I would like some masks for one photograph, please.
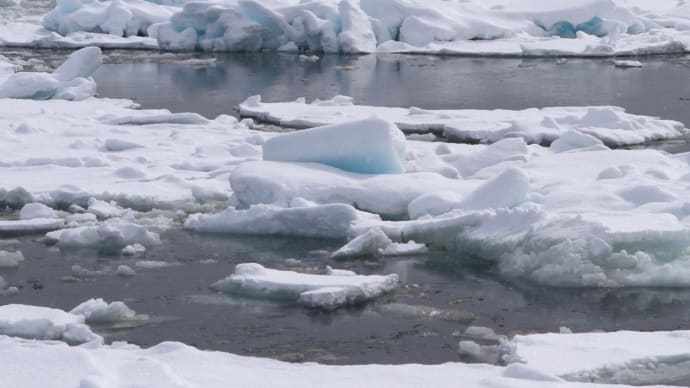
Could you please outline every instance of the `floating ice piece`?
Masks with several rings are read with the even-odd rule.
[[[117,218],[113,218],[102,224],[93,226],[84,226],[68,229],[64,229],[47,233],[46,238],[55,243],[58,247],[63,248],[77,249],[82,248],[96,248],[100,250],[119,250],[128,245],[136,243],[146,246],[150,246],[160,244],[159,235],[154,232],[148,231],[146,227],[139,225]]]
[[[30,99],[39,100],[57,99],[74,100],[82,100],[94,95],[96,88],[95,82],[90,77],[102,63],[101,50],[96,47],[87,47],[73,53],[66,61],[51,74],[45,73],[35,73],[21,72],[10,75],[0,86],[0,98]]]
[[[260,204],[251,206],[248,210],[237,210],[231,207],[218,214],[193,214],[188,217],[185,223],[185,228],[203,232],[249,235],[283,235],[309,237],[342,239],[348,236],[352,224],[360,220],[380,220],[379,216],[358,211],[349,205],[342,204],[311,205],[286,208]]]
[[[616,60],[613,62],[616,67],[625,68],[640,68],[644,66],[641,62],[632,60]]]
[[[23,220],[0,220],[0,234],[15,234],[26,233],[43,232],[58,229],[64,225],[64,221],[62,219],[48,218],[33,218],[35,219]]]
[[[131,256],[140,255],[146,252],[146,247],[140,244],[136,243],[134,243],[136,244],[128,245],[122,249],[122,254],[126,256]]]
[[[387,121],[378,119],[366,119],[283,134],[270,139],[263,144],[263,159],[269,161],[321,163],[347,171],[365,174],[380,174],[385,173],[396,174],[404,172],[403,164],[405,156],[405,138],[395,125]]]
[[[24,262],[24,257],[21,251],[14,251],[0,250],[0,268],[8,268],[17,267],[23,260]]]
[[[444,309],[421,305],[414,305],[402,303],[387,303],[376,306],[378,310],[383,313],[396,315],[418,320],[422,318],[432,319],[436,319],[466,324],[471,322],[477,318],[472,312],[452,309]]]
[[[125,303],[118,301],[108,303],[99,297],[95,299],[90,299],[80,304],[70,311],[70,314],[78,315],[84,317],[85,322],[91,324],[117,323],[118,322],[138,320],[145,320],[149,317],[145,315],[137,315],[135,311],[129,308]]]
[[[549,144],[572,129],[594,137],[609,145],[627,145],[662,139],[678,137],[688,132],[682,123],[645,116],[629,114],[623,108],[606,106],[598,107],[557,107],[537,109],[533,108],[518,111],[512,110],[430,110],[353,105],[350,98],[339,96],[327,101],[317,100],[308,105],[305,101],[270,103],[263,103],[257,95],[240,104],[240,111],[242,115],[285,126],[304,128],[341,123],[376,116],[395,123],[402,131],[413,132],[423,131],[441,133],[451,139],[474,142],[495,142],[506,137],[522,137],[527,143]]]
[[[253,263],[245,263],[236,265],[234,274],[213,284],[212,288],[222,292],[237,293],[254,296],[291,300],[309,307],[328,309],[333,309],[347,305],[356,304],[368,301],[394,289],[398,283],[398,276],[394,274],[385,276],[377,275],[324,275],[304,274],[291,271],[282,271],[265,268],[259,264]]]
[[[76,344],[93,341],[101,342],[102,338],[91,331],[84,323],[84,317],[68,313],[61,310],[50,308],[16,304],[0,305],[0,334],[38,340],[61,340],[71,344]]]
[[[130,267],[126,265],[119,265],[117,268],[116,272],[118,276],[123,277],[131,277],[136,275],[136,271],[135,271]]]
[[[55,211],[51,208],[43,204],[39,203],[29,203],[24,205],[20,211],[19,218],[22,220],[28,220],[40,218],[44,219],[57,218]]]
[[[331,259],[343,259],[352,258],[370,255],[377,255],[380,251],[385,249],[393,243],[380,228],[373,228],[368,231],[356,237],[350,241],[331,255]]]

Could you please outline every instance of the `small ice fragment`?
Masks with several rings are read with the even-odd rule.
[[[130,267],[126,265],[119,265],[117,268],[116,272],[118,276],[123,277],[131,277],[136,275],[136,272]]]
[[[0,250],[0,268],[11,268],[16,267],[25,259],[21,251],[14,251]]]

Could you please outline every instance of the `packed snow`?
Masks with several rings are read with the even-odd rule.
[[[679,137],[689,132],[682,123],[658,118],[627,113],[623,108],[608,106],[532,108],[518,111],[508,110],[428,110],[412,107],[408,109],[402,108],[355,105],[351,97],[337,96],[328,100],[316,100],[309,104],[302,99],[292,102],[263,103],[260,96],[252,96],[240,105],[241,115],[284,126],[302,128],[345,123],[374,116],[394,122],[404,132],[427,132],[438,133],[452,140],[475,142],[495,142],[506,137],[520,137],[529,143],[548,144],[565,134],[574,131],[594,137],[611,146],[621,146]]]
[[[344,274],[330,269],[327,275],[297,273],[293,271],[287,271],[268,269],[257,263],[245,263],[236,265],[234,274],[213,284],[212,288],[221,292],[234,293],[252,296],[289,300],[308,307],[331,310],[344,306],[362,303],[373,299],[396,288],[398,284],[398,276],[394,274],[388,275],[358,275],[351,273]]]
[[[254,51],[264,50],[363,53],[381,52],[540,56],[613,56],[687,52],[690,45],[690,14],[686,3],[617,0],[553,1],[547,3],[530,0],[454,1],[430,0],[321,0],[306,2],[295,0],[186,2],[182,0],[161,1],[127,0],[59,0],[53,9],[41,16],[25,10],[24,2],[3,4],[11,12],[0,32],[0,44],[16,46],[51,47],[79,47],[89,45],[106,47],[156,48],[170,50]]]

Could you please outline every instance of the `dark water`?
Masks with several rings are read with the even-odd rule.
[[[680,121],[690,127],[690,58],[665,56],[641,58],[645,66],[640,69],[623,69],[614,67],[609,59],[570,59],[560,65],[556,59],[511,59],[386,55],[348,56],[325,56],[315,63],[300,61],[296,55],[271,53],[219,55],[215,64],[196,66],[177,62],[171,57],[156,55],[113,52],[96,76],[100,96],[133,98],[145,107],[160,107],[178,111],[193,111],[212,118],[222,113],[233,114],[233,109],[248,96],[261,94],[266,101],[289,101],[304,96],[310,101],[315,98],[329,98],[339,94],[352,96],[360,104],[438,109],[473,108],[482,109],[522,109],[533,107],[577,105],[619,105],[633,113],[656,116]]]
[[[134,267],[135,259],[89,251],[60,252],[28,237],[21,238],[26,259],[17,269],[0,271],[9,283],[22,288],[17,296],[1,298],[0,303],[23,303],[70,309],[88,298],[101,297],[109,301],[122,300],[139,313],[149,314],[152,318],[143,325],[131,327],[96,326],[95,330],[106,336],[108,341],[123,340],[147,346],[167,340],[177,340],[205,349],[223,350],[246,355],[272,357],[292,361],[315,361],[338,364],[419,362],[432,363],[460,360],[457,351],[458,335],[470,324],[460,319],[466,311],[477,315],[473,324],[491,327],[501,334],[554,331],[563,325],[577,331],[631,329],[640,330],[685,329],[690,316],[690,290],[658,289],[593,290],[543,288],[526,282],[501,278],[491,264],[438,254],[427,256],[335,263],[327,259],[328,254],[340,245],[339,241],[198,235],[175,230],[163,236],[164,244],[147,252],[145,259],[173,262],[179,265],[158,269],[141,269]],[[220,295],[209,289],[210,284],[232,273],[235,264],[242,262],[259,262],[269,267],[287,269],[286,258],[301,260],[296,270],[307,271],[330,265],[363,273],[397,273],[404,284],[401,288],[373,303],[328,313],[309,310],[296,305]],[[121,279],[113,273],[90,277],[71,277],[74,264],[93,270],[113,269],[122,263],[137,269],[137,276]],[[431,307],[446,310],[447,320],[391,311],[391,303]],[[216,263],[201,263],[212,258]]]

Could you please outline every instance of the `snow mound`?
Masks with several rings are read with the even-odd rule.
[[[237,293],[253,296],[290,300],[309,307],[332,310],[347,305],[357,304],[371,300],[394,289],[398,283],[398,275],[337,275],[318,275],[268,269],[256,263],[245,263],[237,265],[233,274],[228,277],[213,284],[212,288],[222,292]]]
[[[548,144],[562,137],[560,144],[570,144],[569,149],[576,146],[582,149],[584,136],[591,136],[608,145],[618,146],[637,144],[657,140],[679,137],[688,132],[682,123],[626,113],[623,108],[606,106],[596,107],[570,107],[532,108],[518,111],[510,110],[430,110],[354,105],[349,97],[337,96],[330,100],[317,100],[309,104],[303,101],[270,103],[261,102],[260,96],[253,96],[240,105],[240,113],[245,116],[285,126],[304,128],[345,123],[349,121],[365,119],[375,116],[392,122],[404,132],[426,132],[441,133],[449,139],[470,142],[496,142],[507,137],[520,137],[528,143]],[[589,140],[589,146],[598,147]],[[576,131],[583,135],[578,137]]]
[[[84,317],[85,322],[91,324],[103,324],[137,320],[145,320],[149,318],[145,315],[137,315],[135,311],[131,309],[124,303],[120,301],[116,301],[111,303],[107,303],[102,299],[90,299],[80,304],[69,312],[72,314]]]
[[[392,123],[379,119],[368,119],[292,132],[271,138],[263,144],[263,159],[270,161],[280,161],[321,163],[347,171],[365,174],[402,173],[405,154],[405,137]]]
[[[47,340],[61,340],[73,345],[93,341],[102,342],[102,338],[91,331],[84,323],[84,317],[57,309],[16,304],[0,305],[0,334],[30,339]]]
[[[32,99],[37,100],[60,99],[76,101],[85,99],[94,96],[97,87],[91,76],[100,66],[102,62],[101,50],[97,47],[86,47],[71,54],[67,60],[51,74],[45,73],[35,73],[21,72],[10,75],[0,86],[0,98]]]
[[[57,217],[55,211],[51,208],[43,204],[39,203],[31,203],[24,205],[20,211],[19,218],[22,220],[29,220],[33,219],[40,218],[48,219]]]

